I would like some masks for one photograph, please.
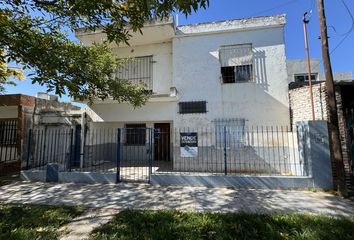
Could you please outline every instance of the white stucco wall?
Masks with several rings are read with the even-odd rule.
[[[138,123],[151,121],[160,122],[166,122],[173,121],[175,117],[175,113],[177,112],[177,107],[176,102],[158,102],[156,103],[148,103],[144,106],[139,108],[134,108],[129,104],[107,103],[96,104],[91,107],[92,112],[90,116],[94,122],[134,122]]]
[[[246,118],[246,125],[289,125],[288,88],[287,78],[283,27],[265,29],[203,35],[196,35],[176,37],[173,42],[173,84],[178,90],[179,101],[195,101],[200,100],[207,101],[207,114],[193,114],[177,115],[176,122],[176,127],[191,126],[203,126],[218,118]],[[221,80],[220,64],[218,58],[218,50],[221,45],[243,44],[244,43],[252,43],[254,54],[254,68],[255,82],[223,84]]]
[[[168,94],[170,91],[170,87],[172,87],[172,45],[171,41],[166,43],[159,43],[153,44],[119,48],[114,48],[113,51],[117,56],[122,57],[135,57],[148,56],[153,55],[153,92],[157,94]]]

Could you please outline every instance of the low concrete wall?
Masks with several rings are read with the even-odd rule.
[[[59,172],[59,182],[65,182],[86,183],[115,183],[116,181],[116,174],[114,173],[104,173],[82,172]],[[28,170],[24,171],[21,171],[21,177],[23,180],[30,181],[38,181],[45,182],[46,180],[46,171],[43,171]]]
[[[276,189],[305,189],[314,187],[314,179],[309,177],[286,177],[278,176],[280,177],[268,176],[194,176],[172,175],[152,175],[151,178],[151,184],[166,186],[164,185],[184,185],[195,186],[218,187],[225,187],[248,188],[253,188]]]

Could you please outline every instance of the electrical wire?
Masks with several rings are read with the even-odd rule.
[[[346,33],[342,34],[336,34],[343,37],[337,45],[330,51],[329,55],[333,54],[344,42],[350,35],[353,32],[354,28],[354,17],[349,8],[345,2],[346,1],[342,0],[341,1],[346,9],[348,13],[352,20],[352,24],[351,27]],[[315,67],[319,66],[323,61],[321,58],[320,61]],[[329,26],[326,28],[330,27],[331,28],[337,33],[337,32],[333,26]]]
[[[260,11],[247,16],[248,17],[258,16],[259,15],[273,10],[289,5],[298,1],[299,0],[291,0],[289,1],[284,3],[273,7],[271,8]]]

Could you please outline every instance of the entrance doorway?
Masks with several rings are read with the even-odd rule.
[[[154,160],[157,161],[170,161],[170,123],[155,123],[154,126]]]

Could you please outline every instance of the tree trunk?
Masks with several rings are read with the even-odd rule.
[[[321,32],[322,54],[325,74],[326,80],[326,89],[328,97],[329,120],[330,142],[330,146],[332,155],[332,159],[334,159],[335,167],[337,174],[337,180],[336,184],[339,195],[343,196],[347,196],[347,190],[346,186],[344,166],[340,139],[338,117],[336,99],[335,90],[329,52],[326,21],[324,6],[324,0],[318,0],[318,12],[320,24]]]

